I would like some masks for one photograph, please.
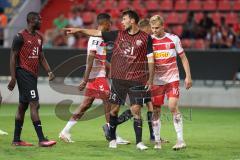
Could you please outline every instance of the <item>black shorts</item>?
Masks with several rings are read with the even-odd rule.
[[[146,92],[146,90],[144,87],[143,83],[134,81],[124,80],[116,79],[112,79],[111,84],[111,93],[109,99],[110,103],[121,105],[124,105],[128,94],[130,101],[130,105],[132,105],[137,104],[142,106],[144,102],[144,99],[147,98],[151,97],[149,92]]]
[[[16,76],[19,92],[19,102],[22,103],[27,103],[33,101],[38,101],[39,99],[37,87],[37,78],[35,77],[29,72],[21,68],[17,68],[16,71]]]

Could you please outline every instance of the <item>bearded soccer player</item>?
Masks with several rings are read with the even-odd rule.
[[[86,87],[85,95],[83,101],[80,106],[76,110],[64,128],[59,135],[60,139],[66,142],[72,142],[70,130],[91,106],[96,98],[103,100],[105,111],[105,116],[107,124],[107,128],[109,126],[110,108],[110,103],[108,102],[110,90],[106,76],[106,45],[101,37],[90,37],[88,43],[86,69],[83,80],[80,82],[79,89],[81,92]],[[103,31],[101,32],[109,31],[111,26],[111,18],[107,13],[102,13],[97,16],[97,22],[98,26],[97,29]],[[128,144],[129,142],[125,140],[118,136],[117,141],[118,144]]]
[[[17,146],[33,146],[33,144],[23,141],[20,138],[24,120],[25,113],[29,105],[30,107],[31,118],[39,140],[39,147],[49,147],[55,145],[57,141],[49,140],[44,136],[38,110],[40,107],[39,103],[39,99],[37,87],[37,80],[38,76],[39,64],[41,64],[48,74],[50,82],[54,77],[42,51],[43,38],[37,30],[41,29],[40,28],[41,22],[41,18],[39,14],[35,12],[29,12],[27,15],[27,28],[19,32],[14,38],[12,45],[10,60],[10,64],[11,80],[8,85],[8,88],[11,92],[14,88],[17,81],[19,93],[19,103],[18,108],[15,119],[15,124],[14,137],[12,145]]]
[[[148,110],[147,115],[148,127],[149,125],[150,140],[151,142],[155,142],[155,139],[153,131],[152,123],[153,105],[151,101],[151,95],[148,95],[147,98],[144,99],[144,103],[146,104]],[[150,34],[152,33],[150,24],[149,23],[149,19],[141,19],[138,23],[138,25],[139,29],[148,34]],[[133,117],[132,113],[131,112],[129,108],[128,110],[124,111],[118,118],[118,125],[122,124],[123,123]],[[160,141],[161,139],[161,143],[169,143],[169,141],[164,139],[161,136]]]
[[[122,24],[125,30],[121,31],[117,31],[103,32],[99,30],[88,29],[72,28],[65,28],[67,34],[71,34],[79,32],[92,36],[98,36],[103,38],[104,42],[109,43],[114,43],[113,54],[111,60],[111,77],[112,81],[111,88],[110,101],[111,105],[110,120],[110,135],[111,139],[109,143],[109,148],[117,148],[116,137],[116,130],[118,121],[118,117],[119,107],[125,103],[126,97],[128,94],[130,99],[131,111],[133,115],[134,119],[134,128],[136,139],[136,149],[144,150],[148,148],[142,141],[142,129],[141,108],[143,104],[143,98],[141,97],[133,91],[133,88],[137,88],[146,85],[147,90],[150,89],[153,81],[154,67],[154,62],[152,50],[152,41],[150,36],[146,33],[140,30],[138,27],[139,16],[136,12],[131,10],[123,11],[122,18]],[[148,61],[148,68],[146,65]]]
[[[162,17],[158,15],[154,15],[156,16],[151,17],[150,22],[151,27],[153,35],[152,34],[153,46],[153,50],[155,65],[155,70],[154,85],[152,88],[152,101],[154,106],[153,121],[153,127],[155,138],[155,143],[154,149],[161,149],[160,134],[161,125],[160,116],[161,104],[163,106],[165,94],[168,98],[168,106],[173,116],[173,122],[177,135],[177,143],[173,147],[174,151],[175,150],[181,149],[186,147],[183,137],[183,119],[178,107],[179,95],[179,72],[176,59],[178,55],[179,56],[183,65],[186,77],[185,80],[185,88],[188,89],[192,87],[192,82],[189,63],[181,44],[179,37],[173,34],[167,33],[164,30],[164,21]]]

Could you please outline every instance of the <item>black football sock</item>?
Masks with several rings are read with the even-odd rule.
[[[109,128],[110,136],[111,140],[112,140],[116,139],[116,135],[117,121],[118,117],[116,116],[114,116],[110,115]]]
[[[152,124],[152,116],[153,112],[149,111],[147,113],[147,117],[149,129],[150,135],[150,139],[154,139],[153,129]]]
[[[15,124],[14,135],[14,140],[12,141],[16,142],[20,142],[20,138],[23,125],[23,121],[19,120],[15,120]]]
[[[128,120],[133,117],[133,116],[130,109],[129,109],[125,111],[118,117],[117,122],[118,125],[123,123],[127,121]]]
[[[44,136],[42,129],[41,121],[36,121],[34,122],[33,123],[34,127],[36,132],[39,139],[39,142],[43,141],[45,139]]]
[[[136,139],[136,144],[139,144],[137,143],[142,142],[142,119],[135,119],[134,117],[134,127]]]

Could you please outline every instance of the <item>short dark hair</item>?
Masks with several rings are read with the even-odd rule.
[[[123,11],[122,16],[122,17],[126,15],[127,15],[132,19],[134,19],[136,24],[138,24],[139,20],[140,19],[138,14],[136,14],[138,13],[132,10],[125,10],[127,11]]]
[[[40,15],[39,14],[38,12],[29,12],[27,15],[27,23],[28,23],[34,18]]]
[[[138,23],[138,25],[140,28],[150,26],[150,22],[149,19],[145,18],[143,19],[141,19]]]
[[[111,17],[109,14],[105,13],[101,13],[97,15],[97,23],[100,24],[104,21],[110,21]]]

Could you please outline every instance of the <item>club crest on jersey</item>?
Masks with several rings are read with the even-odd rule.
[[[137,46],[140,46],[143,42],[141,40],[137,40],[136,43]]]
[[[170,48],[170,44],[168,43],[166,43],[165,46],[168,51]]]
[[[41,45],[41,40],[39,38],[38,41],[39,45]]]

